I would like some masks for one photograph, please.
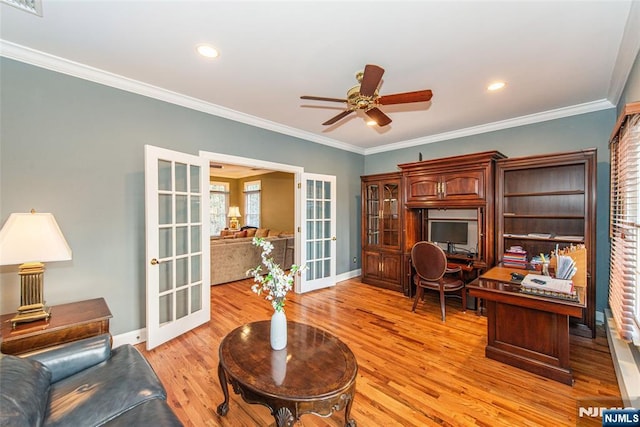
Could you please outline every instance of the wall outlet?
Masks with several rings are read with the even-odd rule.
[[[356,262],[357,264],[357,259],[354,255],[353,260],[354,265]]]

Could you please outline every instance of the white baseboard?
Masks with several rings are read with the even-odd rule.
[[[610,350],[621,394],[625,407],[640,408],[640,367],[636,362],[629,346],[633,345],[621,339],[616,332],[612,315],[609,309],[605,309],[606,315],[606,322],[605,326]]]
[[[112,347],[116,348],[122,345],[127,344],[135,345],[146,341],[146,328],[143,329],[132,331],[122,334],[113,336],[113,343]]]
[[[340,274],[336,276],[336,283],[357,277],[361,276],[361,269],[357,269],[344,273]]]

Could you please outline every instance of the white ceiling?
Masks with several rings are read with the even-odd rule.
[[[0,3],[0,55],[294,136],[364,154],[409,146],[613,107],[617,102],[640,45],[640,16],[638,2],[618,0],[584,1],[300,1],[292,2],[258,1],[42,0],[42,18]],[[356,84],[355,74],[370,62],[386,69],[379,92],[383,95],[426,89],[434,90],[432,102],[380,107],[394,121],[384,129],[366,126],[360,111],[329,127],[320,124],[342,111],[342,104],[299,99],[302,94],[344,99],[347,90]],[[209,42],[222,52],[215,61],[197,56],[195,45]],[[505,90],[493,94],[485,90],[488,83],[500,79],[508,82]]]

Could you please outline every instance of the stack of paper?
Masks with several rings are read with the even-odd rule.
[[[533,274],[526,275],[521,284],[524,287],[546,291],[552,293],[574,294],[574,290],[572,281],[559,279],[541,275]]]
[[[569,280],[576,274],[577,270],[576,264],[574,260],[569,256],[560,255],[557,257],[556,278],[560,279]]]

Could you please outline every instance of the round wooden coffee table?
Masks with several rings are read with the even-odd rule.
[[[354,399],[357,363],[350,349],[336,337],[325,331],[306,324],[289,321],[287,348],[275,352],[270,346],[270,320],[244,324],[231,332],[222,340],[219,349],[219,380],[225,399],[217,408],[217,413],[222,416],[226,415],[229,409],[228,383],[247,403],[261,404],[269,408],[278,427],[293,426],[300,416],[308,413],[326,417],[337,411],[344,409],[345,426],[355,427],[356,423],[350,416],[350,410]]]

